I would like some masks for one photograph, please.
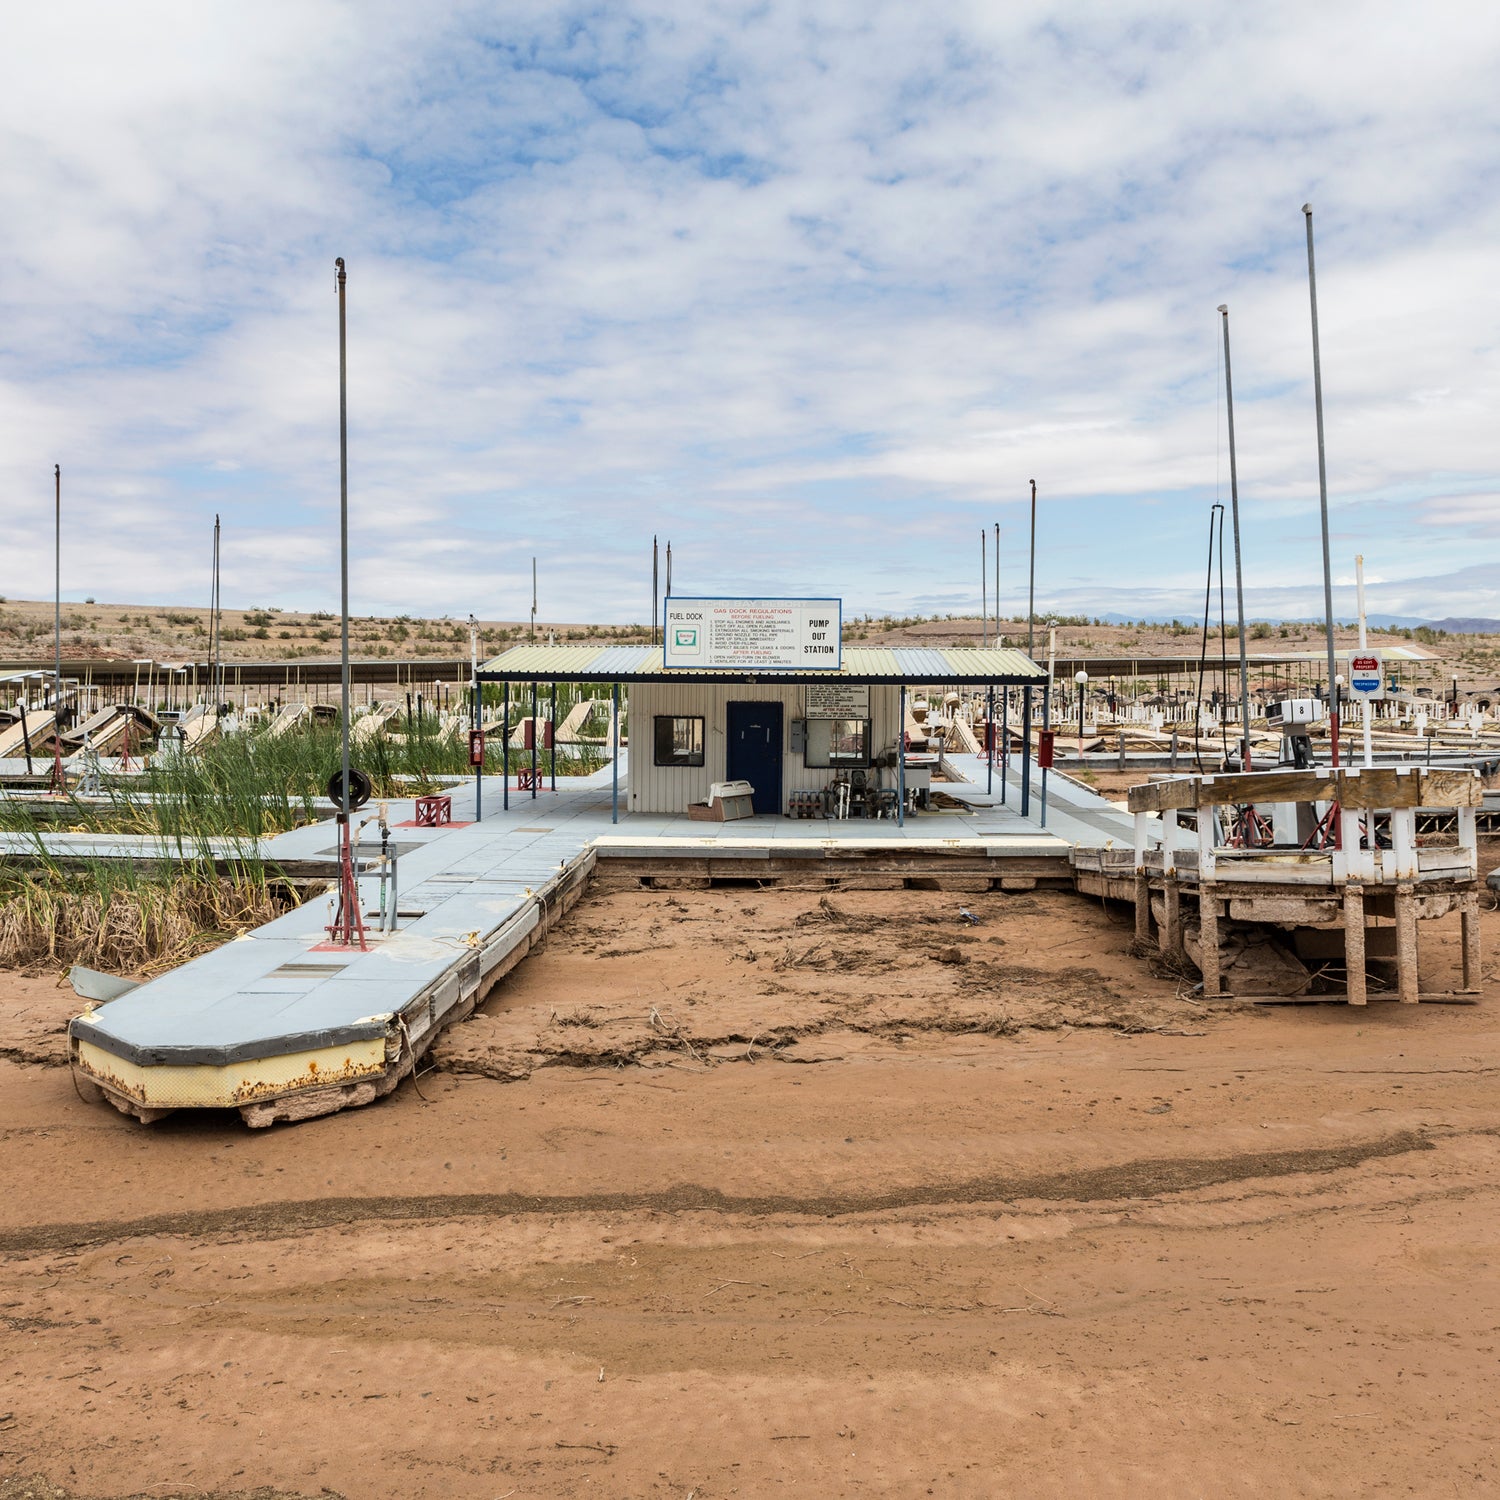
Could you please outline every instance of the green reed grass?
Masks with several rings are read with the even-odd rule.
[[[158,750],[145,771],[127,778],[105,778],[102,798],[59,802],[0,796],[0,831],[37,835],[53,830],[155,836],[179,859],[208,857],[206,840],[231,841],[230,854],[252,859],[258,840],[316,820],[331,777],[340,764],[340,736],[337,724],[314,723],[273,738],[262,730],[218,737],[190,755]],[[413,796],[439,789],[447,778],[469,776],[467,732],[445,732],[437,714],[397,715],[378,736],[351,746],[353,764],[371,776],[376,797]],[[531,751],[505,747],[498,731],[489,737],[485,770],[491,776],[530,766]],[[581,746],[557,760],[559,777],[589,774],[608,762],[605,746]],[[559,720],[581,696],[576,690],[566,695],[559,686]],[[511,700],[512,724],[529,711],[529,694],[524,705]],[[538,765],[550,767],[550,753],[538,748]]]
[[[25,862],[0,861],[0,966],[27,968],[56,968],[78,963],[115,972],[148,973],[170,968],[234,935],[265,924],[296,903],[293,894],[263,865],[235,865],[225,874],[198,863],[161,872],[138,870],[131,861],[99,860],[64,866],[44,857]]]

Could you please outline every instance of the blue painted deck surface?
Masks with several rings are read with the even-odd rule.
[[[1130,844],[1131,818],[1077,786],[1055,782],[1047,832],[1017,814],[1019,794],[1014,777],[1007,807],[984,793],[984,761],[958,768],[974,780],[943,789],[970,802],[972,811],[920,814],[901,827],[889,820],[834,822],[761,816],[725,824],[690,821],[686,816],[631,814],[611,824],[610,769],[535,795],[511,790],[509,811],[503,811],[500,780],[486,778],[482,821],[464,826],[393,829],[400,844],[399,932],[373,938],[371,950],[314,951],[325,943],[331,903],[321,897],[73,1021],[73,1035],[144,1066],[197,1064],[224,1065],[384,1035],[393,1017],[479,953],[486,958],[537,908],[537,896],[592,844],[600,856],[745,858],[825,857],[837,847],[974,848],[992,856],[1060,855],[1074,842]],[[292,861],[327,859],[332,875],[337,829],[326,821],[277,836],[261,845],[266,858]],[[89,835],[46,835],[46,845],[126,853],[138,841]],[[452,793],[453,817],[473,818],[475,792],[471,784]],[[387,811],[392,824],[411,820],[413,803],[391,801]],[[365,909],[376,906],[378,886],[364,881]],[[361,856],[374,854],[373,824],[365,830]]]

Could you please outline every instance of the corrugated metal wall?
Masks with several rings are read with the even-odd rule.
[[[730,702],[779,702],[783,704],[783,812],[787,793],[796,790],[822,790],[836,774],[832,769],[804,767],[802,754],[788,751],[792,720],[805,717],[804,688],[800,685],[718,685],[683,683],[637,683],[629,687],[629,723],[632,731],[629,776],[629,807],[631,811],[682,813],[690,802],[706,800],[710,783],[726,780],[726,705]],[[654,717],[659,714],[704,716],[706,735],[704,767],[659,767],[654,764]],[[873,747],[876,754],[896,744],[899,688],[872,684],[870,689]],[[894,785],[894,771],[883,772],[886,783]]]

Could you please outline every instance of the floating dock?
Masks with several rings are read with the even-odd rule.
[[[611,822],[610,769],[553,791],[511,792],[504,810],[499,778],[486,779],[482,821],[473,821],[474,787],[452,792],[453,823],[427,829],[410,826],[411,803],[389,803],[388,814],[401,853],[397,932],[370,934],[367,951],[328,943],[329,901],[316,897],[265,926],[73,1019],[69,1050],[79,1084],[145,1122],[181,1108],[237,1108],[252,1126],[306,1118],[369,1102],[394,1089],[445,1026],[469,1013],[579,897],[600,863],[624,880],[844,886],[935,883],[955,889],[1030,888],[1039,881],[1071,886],[1070,856],[1075,843],[1130,846],[1131,818],[1081,787],[1054,779],[1049,832],[1017,815],[1018,783],[986,793],[986,764],[978,757],[962,771],[975,781],[944,786],[964,809],[913,816],[901,829],[889,820],[807,821],[765,816],[720,825],[639,813]],[[337,850],[335,825],[323,822],[264,841],[261,855],[304,872],[321,868],[333,879]],[[104,855],[110,841],[90,839],[90,853]],[[367,907],[374,904],[377,882],[363,883]]]

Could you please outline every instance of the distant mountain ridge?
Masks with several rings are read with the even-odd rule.
[[[1480,617],[1448,617],[1440,620],[1429,622],[1430,628],[1453,634],[1485,634],[1500,633],[1500,619]]]
[[[1366,616],[1369,628],[1376,630],[1414,629],[1424,627],[1450,634],[1500,634],[1500,619],[1481,617],[1450,617],[1439,620],[1431,620],[1420,617],[1373,613]],[[1171,617],[1147,615],[1136,616],[1112,610],[1097,617],[1101,623],[1112,625],[1130,625],[1142,620],[1149,624],[1171,624]],[[1322,625],[1322,619],[1305,617],[1292,618],[1260,615],[1249,615],[1250,623],[1261,621],[1276,625]],[[1340,617],[1339,624],[1353,623]]]
[[[1376,613],[1367,615],[1367,623],[1370,628],[1381,630],[1413,628],[1429,625],[1433,628],[1448,629],[1452,633],[1459,633],[1452,624],[1435,623],[1421,617]],[[1180,614],[1174,617],[1149,613],[1138,615],[1112,611],[1097,616],[1100,623],[1111,625],[1131,625],[1141,621],[1155,625],[1168,625],[1175,619],[1201,622],[1201,612],[1190,618]],[[1247,623],[1322,626],[1322,617],[1289,617],[1270,614],[1257,614],[1247,611]],[[1470,631],[1500,630],[1500,622],[1476,621],[1466,623]],[[1341,616],[1336,621],[1340,624],[1351,623]]]

